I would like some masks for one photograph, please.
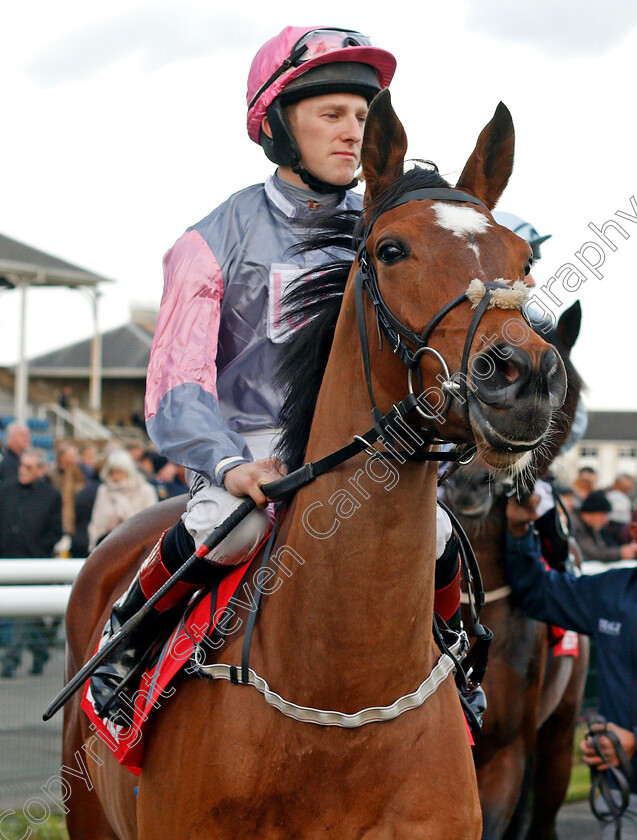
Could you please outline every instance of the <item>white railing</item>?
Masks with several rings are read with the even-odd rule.
[[[582,562],[581,570],[583,575],[593,575],[602,573],[611,569],[632,568],[637,567],[637,560],[622,560],[610,562],[592,561],[586,560]]]
[[[81,559],[0,559],[0,617],[64,616],[73,582],[85,560]]]
[[[48,415],[53,415],[51,426],[55,431],[55,436],[59,438],[69,436],[77,438],[86,438],[96,440],[109,440],[113,435],[111,431],[92,417],[88,413],[77,407],[72,407],[68,410],[55,403],[50,403],[45,406],[45,410]]]

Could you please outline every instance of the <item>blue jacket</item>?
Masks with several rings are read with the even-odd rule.
[[[600,676],[600,713],[610,721],[637,734],[637,568],[609,570],[600,574],[580,577],[545,569],[540,559],[539,541],[535,532],[531,528],[523,538],[515,538],[507,533],[506,559],[507,573],[511,587],[521,609],[532,618],[578,632],[594,639]],[[633,792],[637,793],[637,755],[633,760]]]

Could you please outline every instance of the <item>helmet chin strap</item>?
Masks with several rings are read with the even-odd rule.
[[[307,170],[301,163],[301,153],[279,98],[269,106],[267,113],[270,127],[271,136],[266,135],[262,128],[260,138],[260,142],[268,158],[279,165],[289,166],[309,188],[318,193],[325,194],[341,194],[341,201],[347,190],[353,188],[358,182],[356,178],[346,185],[335,185],[324,181]]]
[[[303,181],[308,186],[314,191],[323,194],[333,194],[340,193],[342,199],[346,191],[357,185],[358,179],[353,179],[349,184],[343,185],[335,185],[324,181],[315,176],[301,165],[300,161],[296,155],[295,160],[291,165],[291,168]]]

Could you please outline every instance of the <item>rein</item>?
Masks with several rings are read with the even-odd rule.
[[[470,350],[479,323],[490,306],[506,306],[506,296],[500,290],[520,296],[520,291],[498,281],[480,284],[485,290],[470,296],[467,291],[448,302],[433,316],[420,334],[416,334],[395,317],[382,297],[377,277],[366,247],[373,223],[366,228],[358,253],[359,266],[354,280],[356,314],[367,389],[372,407],[373,428],[361,435],[355,435],[352,442],[318,461],[309,463],[263,488],[269,498],[285,498],[364,450],[371,455],[383,454],[372,446],[376,441],[393,442],[391,425],[407,418],[414,410],[428,420],[437,419],[448,410],[452,397],[457,394],[467,403],[467,376]],[[466,694],[484,678],[492,632],[479,623],[479,615],[485,600],[479,568],[472,547],[457,518],[443,503],[438,502],[450,517],[457,533],[471,616],[470,634],[477,639],[462,666],[469,644],[464,630],[448,645],[435,619],[434,634],[442,654],[431,673],[412,694],[401,697],[390,706],[368,708],[352,714],[300,706],[285,699],[271,690],[266,681],[249,667],[250,647],[262,592],[258,585],[255,594],[255,608],[250,614],[244,638],[241,668],[223,663],[206,664],[202,645],[196,648],[191,661],[191,671],[201,678],[226,679],[235,684],[251,685],[262,693],[267,702],[284,714],[302,722],[351,728],[375,721],[390,720],[422,704],[453,670]],[[383,334],[392,349],[407,367],[409,394],[383,416],[377,405],[373,391],[367,329],[364,308],[364,293],[369,294],[376,316],[380,349]],[[455,382],[442,355],[426,344],[434,330],[451,311],[466,300],[471,300],[475,311],[465,340],[459,382]],[[412,374],[425,352],[433,353],[441,363],[445,376],[442,386],[446,400],[441,413],[432,414],[423,409],[413,389]],[[472,196],[454,189],[421,189],[408,192],[385,210],[416,200],[441,200],[486,205]],[[468,463],[477,454],[475,445],[454,448],[452,452],[423,452],[418,459],[454,462],[439,479],[440,484],[460,465]],[[260,569],[266,568],[274,544],[280,514],[267,543]],[[436,431],[428,430],[428,446],[442,441]],[[500,300],[491,300],[494,292],[500,293]]]
[[[591,766],[591,788],[589,794],[590,807],[595,817],[603,824],[615,823],[615,840],[621,840],[621,818],[629,805],[630,793],[630,784],[632,780],[632,766],[616,734],[608,728],[606,719],[600,715],[595,715],[589,721],[590,728],[587,734],[597,755],[606,763],[606,759],[601,744],[601,736],[606,737],[611,741],[619,762],[619,768],[608,763],[605,772]],[[598,798],[604,803],[606,810],[600,809]],[[593,731],[595,724],[604,728]]]
[[[376,274],[366,249],[366,243],[373,225],[373,221],[365,230],[359,250],[359,265],[355,278],[355,304],[367,387],[372,407],[373,428],[362,435],[354,435],[354,441],[318,461],[308,463],[288,475],[263,486],[264,493],[271,499],[280,499],[313,482],[316,478],[365,450],[371,455],[383,454],[371,447],[377,440],[393,442],[389,424],[404,419],[415,410],[427,420],[440,418],[423,410],[412,386],[411,375],[425,351],[432,353],[440,360],[447,377],[442,386],[446,396],[444,410],[448,409],[452,396],[460,394],[466,400],[466,374],[472,341],[483,314],[492,306],[511,308],[512,304],[506,302],[507,293],[520,294],[504,283],[497,281],[484,283],[484,295],[464,293],[451,300],[434,315],[419,336],[398,320],[386,305],[379,288]],[[148,601],[145,605],[116,632],[71,679],[45,711],[42,719],[49,720],[93,673],[96,669],[148,615],[156,603],[202,558],[229,534],[257,506],[252,498],[246,497],[236,509],[212,531],[203,543]],[[409,394],[383,416],[374,399],[364,308],[364,292],[369,294],[375,310],[380,344],[382,350],[382,334],[407,367]],[[479,301],[473,303],[475,311],[467,336],[463,353],[460,383],[454,381],[442,356],[426,344],[430,335],[443,318],[457,306],[468,299]],[[486,207],[480,200],[459,190],[442,188],[424,188],[407,192],[382,212],[416,200],[438,200],[470,203]],[[475,564],[472,568],[466,563],[466,551],[460,550],[467,580],[474,574],[477,584],[477,612],[471,603],[472,626],[486,642],[491,632],[479,625],[478,614],[484,600],[478,567],[467,537],[456,520],[461,547],[466,544]],[[477,451],[475,444],[462,447],[455,446],[453,452],[423,452],[418,454],[418,460],[453,462],[440,479],[439,483],[445,480],[458,465],[470,463]],[[247,661],[254,624],[258,610],[258,605],[246,630],[242,670],[245,684],[250,682]],[[446,675],[459,663],[447,647],[438,664],[446,657],[453,664]],[[428,446],[443,442],[435,431],[429,430]],[[403,713],[402,698],[391,707],[398,715]],[[473,669],[476,676],[486,668],[486,656],[483,665],[474,664]],[[416,693],[426,699],[425,681]],[[403,339],[410,341],[417,348],[413,352]],[[258,586],[255,597],[260,600],[261,590]],[[493,291],[499,295],[499,299],[491,300]],[[264,555],[266,563],[271,553],[267,550]],[[267,543],[271,550],[273,538]]]
[[[459,397],[468,410],[467,388],[470,350],[479,324],[485,312],[493,306],[519,308],[525,297],[522,291],[498,280],[483,283],[474,279],[466,291],[446,303],[430,320],[419,334],[400,322],[390,310],[381,293],[376,272],[367,249],[367,242],[373,227],[373,221],[365,230],[358,252],[358,268],[355,278],[355,298],[360,345],[362,351],[366,385],[372,408],[372,417],[380,437],[384,431],[381,413],[377,405],[373,391],[367,331],[364,307],[364,292],[368,295],[374,308],[381,351],[383,334],[393,351],[404,363],[408,371],[409,392],[413,394],[413,371],[418,368],[421,357],[426,353],[434,355],[440,362],[444,375],[441,385],[445,398],[442,408],[432,413],[424,410],[419,403],[414,409],[427,421],[441,419],[448,410],[453,396]],[[458,306],[467,300],[471,301],[475,311],[466,336],[460,371],[456,374],[451,374],[443,356],[428,344],[430,336],[443,319]],[[475,204],[487,208],[479,199],[455,189],[424,188],[408,192],[384,209],[384,213],[410,201],[435,200]],[[506,294],[515,296],[515,304],[506,303]],[[476,293],[476,283],[481,289]],[[456,375],[460,381],[453,380]]]

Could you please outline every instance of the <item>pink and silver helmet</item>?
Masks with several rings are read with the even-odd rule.
[[[252,63],[248,79],[247,101],[248,105],[247,127],[250,138],[261,145],[269,158],[275,163],[292,167],[309,186],[323,192],[341,191],[343,187],[335,187],[318,180],[301,166],[299,150],[284,113],[283,107],[306,98],[334,92],[355,93],[364,96],[368,102],[382,89],[388,86],[395,71],[396,61],[392,54],[374,45],[368,37],[351,30],[322,27],[287,27],[259,50]],[[268,137],[261,128],[263,119],[267,114],[273,137]]]

